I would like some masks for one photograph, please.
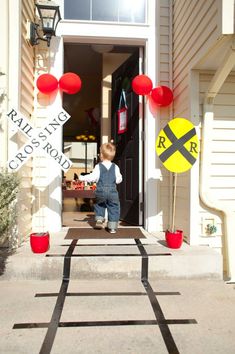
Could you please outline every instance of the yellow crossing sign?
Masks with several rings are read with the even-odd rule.
[[[189,170],[196,161],[198,156],[199,147],[199,143],[195,128],[193,124],[188,120],[184,118],[174,118],[161,130],[156,141],[156,152],[163,164],[168,170],[172,172],[181,173]]]

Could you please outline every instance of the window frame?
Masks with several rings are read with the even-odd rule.
[[[65,0],[63,0],[63,8],[61,9],[63,14],[63,20],[66,21],[86,23],[90,23],[95,24],[95,23],[100,24],[106,24],[123,25],[127,25],[144,26],[148,25],[148,0],[143,0],[144,2],[145,7],[144,16],[145,21],[143,22],[136,22],[118,21],[120,20],[115,21],[97,20],[92,20],[92,1],[94,0],[89,0],[90,2],[90,4],[89,9],[90,7],[89,19],[75,19],[65,18]],[[118,17],[119,15],[119,10],[118,12]]]

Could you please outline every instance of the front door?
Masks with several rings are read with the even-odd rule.
[[[117,149],[115,160],[119,167],[123,177],[123,182],[118,186],[121,208],[121,220],[133,225],[138,225],[143,222],[139,220],[140,207],[139,188],[139,97],[132,91],[131,84],[134,77],[139,74],[139,50],[135,50],[137,51],[129,57],[112,75],[112,123],[111,134]],[[127,109],[127,131],[122,133],[118,133],[118,118],[117,113],[118,109],[124,107],[124,99],[119,100],[123,90],[124,91]]]

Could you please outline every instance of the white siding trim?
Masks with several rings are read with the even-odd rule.
[[[218,0],[219,12],[219,19],[221,27],[221,30],[222,34],[233,34],[235,33],[234,22],[234,0],[220,0],[219,2]]]

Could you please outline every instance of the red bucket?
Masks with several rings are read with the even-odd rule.
[[[183,240],[183,231],[181,230],[176,230],[175,232],[171,232],[167,230],[165,234],[166,242],[168,247],[171,248],[176,249],[181,247]]]
[[[43,253],[48,251],[49,247],[49,234],[48,232],[44,232],[42,233],[31,233],[30,236],[30,242],[31,248],[34,253]]]

